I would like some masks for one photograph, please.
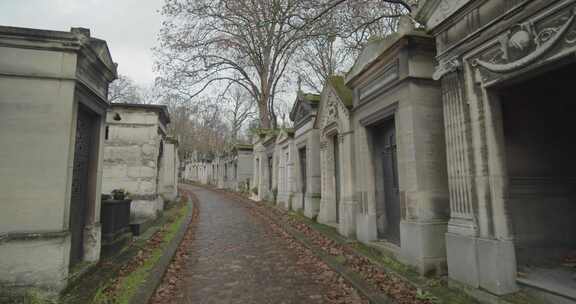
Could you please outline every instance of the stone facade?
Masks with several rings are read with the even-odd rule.
[[[277,194],[276,203],[287,210],[294,208],[291,205],[295,191],[294,182],[294,162],[295,158],[294,135],[294,131],[290,129],[282,129],[279,133],[275,144],[277,148],[276,154],[278,159],[277,180]]]
[[[276,150],[276,146],[277,130],[265,129],[257,130],[253,139],[254,155],[254,161],[252,198],[259,201],[264,200],[275,202],[275,197],[277,194],[277,174],[278,162]]]
[[[569,122],[575,110],[574,103],[567,101],[572,94],[571,81],[575,67],[573,54],[576,50],[575,2],[570,0],[451,1],[429,0],[423,3],[415,17],[426,26],[436,41],[438,64],[433,78],[441,81],[448,165],[448,175],[451,215],[446,236],[449,277],[455,280],[500,295],[514,292],[521,286],[547,291],[550,286],[563,288],[549,292],[562,297],[551,302],[567,301],[566,290],[574,290],[573,280],[567,279],[543,287],[537,272],[547,269],[562,274],[561,257],[576,247],[576,205],[575,162],[572,156],[576,150]],[[524,273],[523,277],[517,277],[518,271]]]
[[[318,218],[318,222],[336,227],[341,234],[348,237],[355,237],[356,229],[356,203],[354,198],[353,155],[353,132],[350,117],[350,110],[352,106],[352,92],[345,86],[343,77],[334,76],[329,78],[321,94],[319,107],[314,127],[318,129],[320,134],[321,191],[321,198]]]
[[[357,237],[360,241],[384,248],[394,254],[399,260],[415,267],[423,274],[444,273],[446,268],[446,254],[444,238],[449,216],[449,208],[443,116],[439,82],[432,80],[435,49],[433,39],[420,31],[414,31],[408,22],[402,26],[401,31],[379,41],[372,42],[358,58],[352,73],[347,75],[347,84],[354,92],[354,106],[351,117],[354,134],[355,197],[359,206],[356,219]]]
[[[252,186],[251,184],[253,168],[253,150],[252,145],[236,144],[225,153],[223,157],[223,172],[222,177],[223,181],[222,184],[223,188],[241,192],[249,192]]]
[[[297,97],[290,114],[290,118],[294,123],[294,144],[295,148],[294,163],[294,196],[292,202],[292,209],[297,210],[303,210],[305,216],[313,219],[317,217],[320,207],[320,140],[319,131],[314,126],[320,100],[320,96],[313,94],[305,94],[299,91]]]
[[[165,201],[173,201],[177,199],[178,195],[178,182],[180,163],[178,148],[178,140],[172,137],[167,137],[163,142],[163,156],[160,162],[159,183],[159,194]]]
[[[132,219],[156,218],[163,209],[163,200],[159,195],[165,191],[164,187],[169,175],[165,162],[172,162],[170,168],[174,169],[174,148],[171,144],[166,147],[166,129],[169,119],[166,106],[130,104],[113,104],[108,114],[105,145],[104,150],[104,168],[102,193],[109,193],[115,189],[123,189],[130,193],[132,199],[131,210]]]
[[[0,173],[2,210],[0,214],[0,283],[3,287],[34,287],[54,292],[60,291],[66,286],[72,267],[82,262],[96,262],[100,255],[100,196],[102,165],[102,153],[106,111],[109,106],[107,99],[108,84],[117,77],[116,66],[112,60],[105,41],[91,37],[88,29],[72,28],[70,32],[41,30],[0,26],[0,137],[2,144],[0,155]]]

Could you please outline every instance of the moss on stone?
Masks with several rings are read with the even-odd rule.
[[[353,97],[352,90],[349,89],[346,85],[343,77],[341,76],[330,76],[329,78],[329,82],[343,102],[347,107],[352,107],[353,103]]]

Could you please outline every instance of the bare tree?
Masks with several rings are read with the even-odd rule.
[[[134,81],[127,76],[123,75],[119,75],[118,79],[117,79],[110,84],[108,92],[108,101],[116,103],[142,103],[142,97],[140,93],[140,88],[136,85]]]
[[[411,7],[404,1],[392,0],[211,0],[166,0],[162,12],[165,18],[159,35],[160,45],[156,50],[157,58],[156,67],[160,73],[159,83],[165,88],[190,100],[207,91],[225,87],[232,83],[246,90],[256,102],[261,128],[276,127],[276,115],[275,96],[285,79],[287,68],[302,45],[311,39],[337,32],[339,37],[346,39],[354,37],[359,41],[366,41],[363,34],[359,39],[355,35],[359,30],[372,29],[379,20],[390,19],[406,13]],[[376,11],[380,14],[369,15],[371,20],[360,19],[367,12]],[[399,7],[394,11],[388,10],[390,6]],[[334,68],[329,67],[324,74],[330,73]],[[349,9],[356,9],[352,14]]]
[[[232,144],[236,143],[241,130],[247,121],[251,119],[256,115],[255,106],[255,100],[246,91],[241,88],[235,86],[227,91],[227,95],[223,98],[228,109],[229,114],[227,115],[227,119],[230,126],[230,140]]]
[[[163,76],[163,84],[174,88],[184,83],[193,90],[187,94],[193,97],[202,92],[212,84],[227,82],[232,82],[243,88],[256,100],[262,127],[268,128],[273,126],[274,114],[273,95],[299,42],[310,33],[290,26],[290,19],[303,8],[301,0],[198,0],[194,1],[178,0],[166,0],[162,13],[166,18],[160,34],[161,46],[158,50],[159,58],[158,66]]]
[[[294,72],[303,86],[308,88],[317,93],[321,92],[327,78],[332,75],[339,73],[343,73],[348,66],[352,63],[351,57],[345,48],[342,41],[335,36],[320,36],[308,41],[297,54],[297,61],[294,66],[295,70]]]

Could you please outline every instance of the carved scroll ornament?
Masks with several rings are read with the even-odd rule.
[[[569,31],[574,22],[575,16],[574,8],[565,23],[558,27],[547,27],[538,32],[532,23],[519,24],[500,38],[500,50],[498,58],[494,58],[488,61],[480,59],[474,59],[471,63],[473,67],[479,66],[492,72],[497,73],[508,73],[523,68],[539,59],[554,47]],[[576,39],[566,38],[566,42],[570,44],[576,42]]]
[[[460,60],[456,57],[450,59],[440,63],[436,69],[432,77],[434,81],[435,80],[439,80],[446,75],[459,69],[461,66]]]

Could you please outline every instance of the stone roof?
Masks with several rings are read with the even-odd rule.
[[[330,76],[328,79],[328,83],[333,87],[345,106],[349,107],[349,108],[353,106],[353,95],[352,90],[346,86],[345,82],[344,77],[340,76]]]
[[[0,34],[3,38],[14,39],[13,41],[26,46],[30,47],[29,43],[41,44],[50,49],[72,50],[87,50],[96,56],[102,65],[106,67],[113,76],[113,78],[117,78],[117,66],[113,61],[108,47],[106,41],[97,38],[91,37],[89,29],[76,27],[71,28],[69,32],[61,31],[28,28],[5,26],[0,26]]]
[[[111,106],[114,107],[123,108],[138,109],[142,109],[151,110],[157,112],[160,116],[160,120],[165,124],[169,124],[170,122],[170,118],[167,106],[165,105],[143,104],[118,103],[112,103]]]

